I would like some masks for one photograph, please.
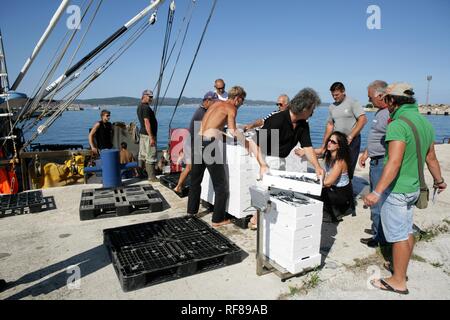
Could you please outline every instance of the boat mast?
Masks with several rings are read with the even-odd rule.
[[[155,0],[147,7],[120,28],[113,34],[94,49],[72,67],[46,88],[44,94],[42,98],[46,97],[63,81],[69,77],[82,67],[85,64],[101,52],[112,43],[125,33],[133,26],[149,13],[152,9],[156,8],[162,4],[165,0]]]
[[[6,64],[6,60],[3,42],[2,34],[0,28],[0,95],[8,93],[9,89],[9,84],[7,68]]]
[[[60,18],[63,14],[70,1],[71,0],[62,0],[61,4],[55,13],[48,26],[44,33],[38,42],[31,55],[27,60],[24,65],[20,72],[11,89],[12,90],[16,90],[19,85],[33,62],[51,33],[56,25]]]

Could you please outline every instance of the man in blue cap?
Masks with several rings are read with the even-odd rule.
[[[218,100],[218,95],[212,91],[208,91],[204,96],[202,103],[199,107],[195,112],[191,120],[189,130],[190,138],[185,140],[183,147],[184,159],[185,159],[186,167],[180,176],[177,186],[174,189],[174,191],[180,193],[182,190],[183,185],[192,168],[191,150],[195,135],[198,134],[202,120],[208,109],[212,104]]]

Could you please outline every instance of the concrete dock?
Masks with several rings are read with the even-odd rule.
[[[10,217],[0,219],[0,278],[8,280],[9,287],[0,294],[0,299],[149,299],[153,300],[168,299],[210,299],[214,300],[243,299],[269,300],[284,299],[450,299],[450,190],[446,190],[425,210],[415,210],[415,224],[423,230],[430,231],[417,244],[408,272],[409,279],[408,286],[410,294],[405,296],[373,289],[368,285],[369,279],[390,275],[382,267],[383,260],[378,250],[369,248],[360,243],[359,239],[369,236],[362,231],[370,226],[370,211],[364,207],[358,196],[357,215],[347,217],[338,225],[329,223],[323,224],[321,248],[323,266],[317,270],[284,282],[273,273],[259,277],[256,273],[256,232],[229,225],[217,229],[248,253],[242,263],[127,293],[121,290],[119,281],[103,244],[103,229],[157,220],[185,216],[187,198],[181,199],[162,185],[155,183],[154,187],[161,192],[170,207],[162,212],[81,222],[79,216],[81,190],[102,187],[98,185],[82,185],[44,190],[44,196],[54,196],[57,209],[41,213]],[[450,182],[450,145],[437,145],[437,154],[445,179]],[[354,187],[360,196],[366,194],[368,189],[368,166],[364,170],[358,167],[355,176]],[[74,288],[67,285],[74,273],[72,266],[79,266],[81,280],[79,287]],[[426,169],[427,185],[432,186],[432,178]],[[210,223],[211,213],[201,218]]]

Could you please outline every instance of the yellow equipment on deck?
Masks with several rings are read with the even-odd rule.
[[[72,159],[68,160],[63,164],[58,164],[50,162],[42,166],[37,162],[31,172],[32,182],[34,187],[40,189],[44,189],[56,187],[60,187],[79,183],[79,180],[84,180],[84,165],[85,157],[81,155],[74,155]]]

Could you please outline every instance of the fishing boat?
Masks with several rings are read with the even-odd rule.
[[[32,183],[36,169],[48,162],[63,163],[77,155],[82,156],[86,165],[90,162],[91,152],[82,148],[74,150],[68,145],[66,151],[63,144],[59,144],[56,151],[50,145],[46,151],[40,146],[36,147],[35,141],[47,131],[60,117],[65,111],[82,111],[84,108],[74,102],[92,83],[106,72],[108,68],[119,60],[145,32],[158,22],[158,10],[164,10],[165,0],[154,0],[124,24],[77,62],[74,61],[75,54],[70,59],[70,63],[59,77],[55,71],[62,65],[63,58],[69,55],[69,47],[74,46],[76,54],[81,47],[101,7],[102,1],[90,0],[83,9],[83,16],[79,24],[86,22],[88,13],[92,13],[89,24],[77,45],[74,40],[80,30],[76,28],[66,34],[66,44],[57,51],[55,61],[50,61],[49,66],[32,94],[28,95],[18,91],[31,66],[47,41],[71,1],[62,0],[43,34],[12,85],[9,80],[6,55],[0,29],[0,120],[1,124],[0,139],[2,154],[0,165],[5,172],[14,172],[15,182],[20,181],[20,190],[24,191],[38,187]],[[167,7],[166,32],[163,45],[160,71],[154,90],[157,94],[154,107],[155,114],[163,102],[170,85],[188,33],[196,1],[191,1],[187,8],[175,41],[171,36],[176,10],[175,1],[171,1]],[[133,123],[124,127],[122,123],[114,127],[121,139],[129,144],[129,149],[137,158],[138,144],[136,137],[136,127]],[[193,66],[215,8],[217,1],[214,1],[194,58],[181,91],[172,120],[179,105]],[[163,80],[168,69],[169,61],[176,59],[167,87],[163,88]],[[106,58],[104,54],[114,44],[120,47],[112,52],[108,52]],[[113,143],[115,148],[120,149],[120,140]],[[1,190],[5,193],[12,193],[12,190]],[[180,50],[176,57],[175,50]],[[101,109],[97,105],[96,110]]]

